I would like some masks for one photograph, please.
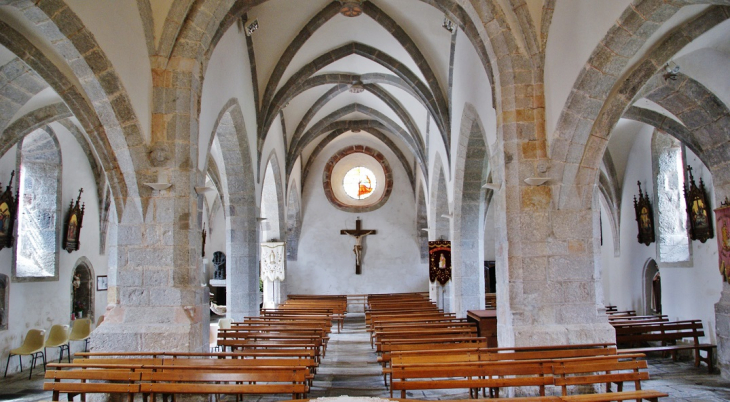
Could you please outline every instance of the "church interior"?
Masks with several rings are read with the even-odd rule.
[[[252,318],[296,295],[359,295],[422,293],[444,312],[463,319],[471,311],[494,307],[499,347],[616,343],[616,333],[609,319],[612,308],[642,316],[661,315],[670,321],[701,320],[703,344],[716,345],[715,368],[730,381],[730,227],[730,127],[730,0],[89,0],[0,0],[0,362],[22,344],[29,331],[90,319],[89,351],[103,352],[163,351],[208,352],[210,320]],[[431,259],[430,245],[444,243],[450,249],[449,260]],[[443,284],[429,273],[451,267]],[[7,373],[19,373],[18,358],[12,357]],[[58,349],[48,349],[48,362],[59,358]]]

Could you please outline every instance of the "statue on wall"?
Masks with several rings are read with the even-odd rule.
[[[214,279],[226,280],[226,257],[224,253],[220,251],[216,251],[213,255],[213,259],[212,262],[216,269],[214,273]]]

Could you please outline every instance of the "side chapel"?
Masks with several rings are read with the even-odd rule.
[[[714,227],[711,235],[696,236],[730,195],[730,2],[724,0],[169,0],[0,0],[0,193],[10,191],[0,207],[0,360],[33,328],[46,329],[82,316],[105,321],[91,334],[91,350],[162,350],[199,351],[207,349],[211,291],[232,320],[257,314],[260,304],[274,305],[290,294],[353,294],[426,291],[444,309],[460,317],[485,305],[485,293],[496,292],[499,345],[517,346],[615,341],[604,306],[703,320],[707,342],[718,344],[719,368],[730,379],[730,288],[721,272],[717,237],[729,246],[727,227]],[[429,241],[450,240],[452,273],[445,283],[429,280]],[[83,218],[69,230],[70,203],[83,204]],[[705,204],[686,203],[693,184],[705,194]],[[494,267],[494,282],[486,286],[485,266]],[[276,259],[285,260],[285,270],[264,267]],[[650,202],[641,218],[633,202]],[[72,231],[76,242],[68,249],[65,239]]]

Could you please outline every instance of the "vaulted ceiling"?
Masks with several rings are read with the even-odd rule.
[[[445,142],[449,135],[449,77],[453,34],[444,28],[444,13],[420,0],[402,0],[397,3],[376,0],[363,3],[361,16],[349,17],[341,13],[342,3],[325,0],[316,0],[293,3],[287,0],[271,0],[252,9],[244,18],[246,28],[257,20],[258,28],[250,37],[250,48],[255,58],[256,79],[260,108],[259,141],[266,139],[273,124],[283,124],[288,149],[287,162],[288,169],[300,156],[304,165],[320,143],[351,132],[365,131],[379,137],[410,165],[415,161],[425,171],[427,132],[437,132]]]

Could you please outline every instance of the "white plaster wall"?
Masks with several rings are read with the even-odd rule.
[[[251,166],[256,167],[256,117],[250,69],[246,42],[244,33],[238,32],[235,23],[222,37],[211,58],[204,78],[201,100],[201,111],[199,121],[199,134],[198,165],[201,169],[209,149],[210,138],[215,128],[214,126],[223,107],[231,99],[238,99],[244,118],[246,133],[248,139],[250,155],[243,155],[252,161]]]
[[[578,76],[596,47],[626,8],[631,4],[631,0],[557,0],[555,6],[546,47],[544,80],[545,84],[546,124],[548,140],[552,140],[557,122]]]
[[[413,192],[402,165],[382,143],[365,134],[342,136],[325,148],[307,176],[302,195],[302,226],[297,261],[287,261],[287,292],[293,294],[354,294],[423,291],[428,291],[428,273],[426,265],[420,263],[419,249],[416,240],[416,215]],[[332,206],[325,197],[322,182],[323,166],[331,156],[343,148],[356,144],[362,144],[376,149],[385,155],[393,172],[394,184],[390,198],[382,207],[372,212],[352,213],[341,211]],[[362,219],[363,229],[376,229],[378,234],[365,237],[362,270],[362,275],[355,275],[354,238],[340,234],[340,229],[354,229],[357,216]]]
[[[643,267],[650,258],[656,260],[656,243],[646,246],[637,242],[638,231],[633,204],[633,197],[638,194],[637,181],[641,181],[643,190],[648,184],[650,191],[650,198],[655,197],[652,182],[651,141],[653,128],[643,125],[636,133],[636,139],[628,157],[622,197],[620,238],[621,244],[621,255],[615,258],[611,230],[605,210],[601,211],[603,222],[603,243],[601,250],[603,289],[606,304],[616,305],[619,310],[633,309],[639,312],[644,311],[643,279]],[[692,241],[693,262],[683,267],[669,267],[659,266],[662,282],[662,300],[663,314],[668,315],[670,320],[687,319],[702,319],[707,340],[715,343],[715,322],[714,305],[719,299],[722,286],[722,281],[717,269],[717,243],[714,237],[703,244],[698,241]],[[706,168],[702,167],[699,159],[688,151],[687,162],[695,169],[695,178],[698,182],[700,175],[705,180],[706,186],[711,187],[710,175]],[[712,199],[713,193],[707,194]]]
[[[86,0],[74,0],[66,2],[93,34],[99,45],[113,65],[122,82],[123,87],[127,92],[145,138],[150,139],[151,122],[152,83],[150,59],[148,54],[145,35],[136,0],[120,0],[108,1]]]
[[[9,328],[5,331],[0,331],[0,359],[7,359],[7,353],[10,349],[19,347],[29,329],[44,329],[48,331],[53,324],[70,324],[71,304],[71,282],[74,268],[80,257],[86,257],[91,263],[94,275],[107,275],[107,256],[99,254],[99,211],[95,179],[83,151],[71,134],[64,127],[52,123],[61,147],[63,166],[61,188],[62,223],[71,201],[76,199],[79,188],[83,187],[82,201],[85,205],[84,221],[80,234],[80,250],[70,253],[59,248],[59,281],[11,283],[9,289]],[[11,171],[16,168],[16,146],[0,158],[0,180],[5,187]],[[107,291],[96,291],[95,281],[92,285],[95,293],[95,323],[104,312],[107,305]],[[11,277],[12,254],[15,250],[5,248],[0,251],[0,273]],[[58,348],[48,349],[48,361],[58,359]],[[71,345],[72,352],[81,351],[83,347],[82,342],[76,342]],[[17,357],[11,360],[9,372],[17,372]],[[24,367],[28,367],[29,360],[26,356]]]

